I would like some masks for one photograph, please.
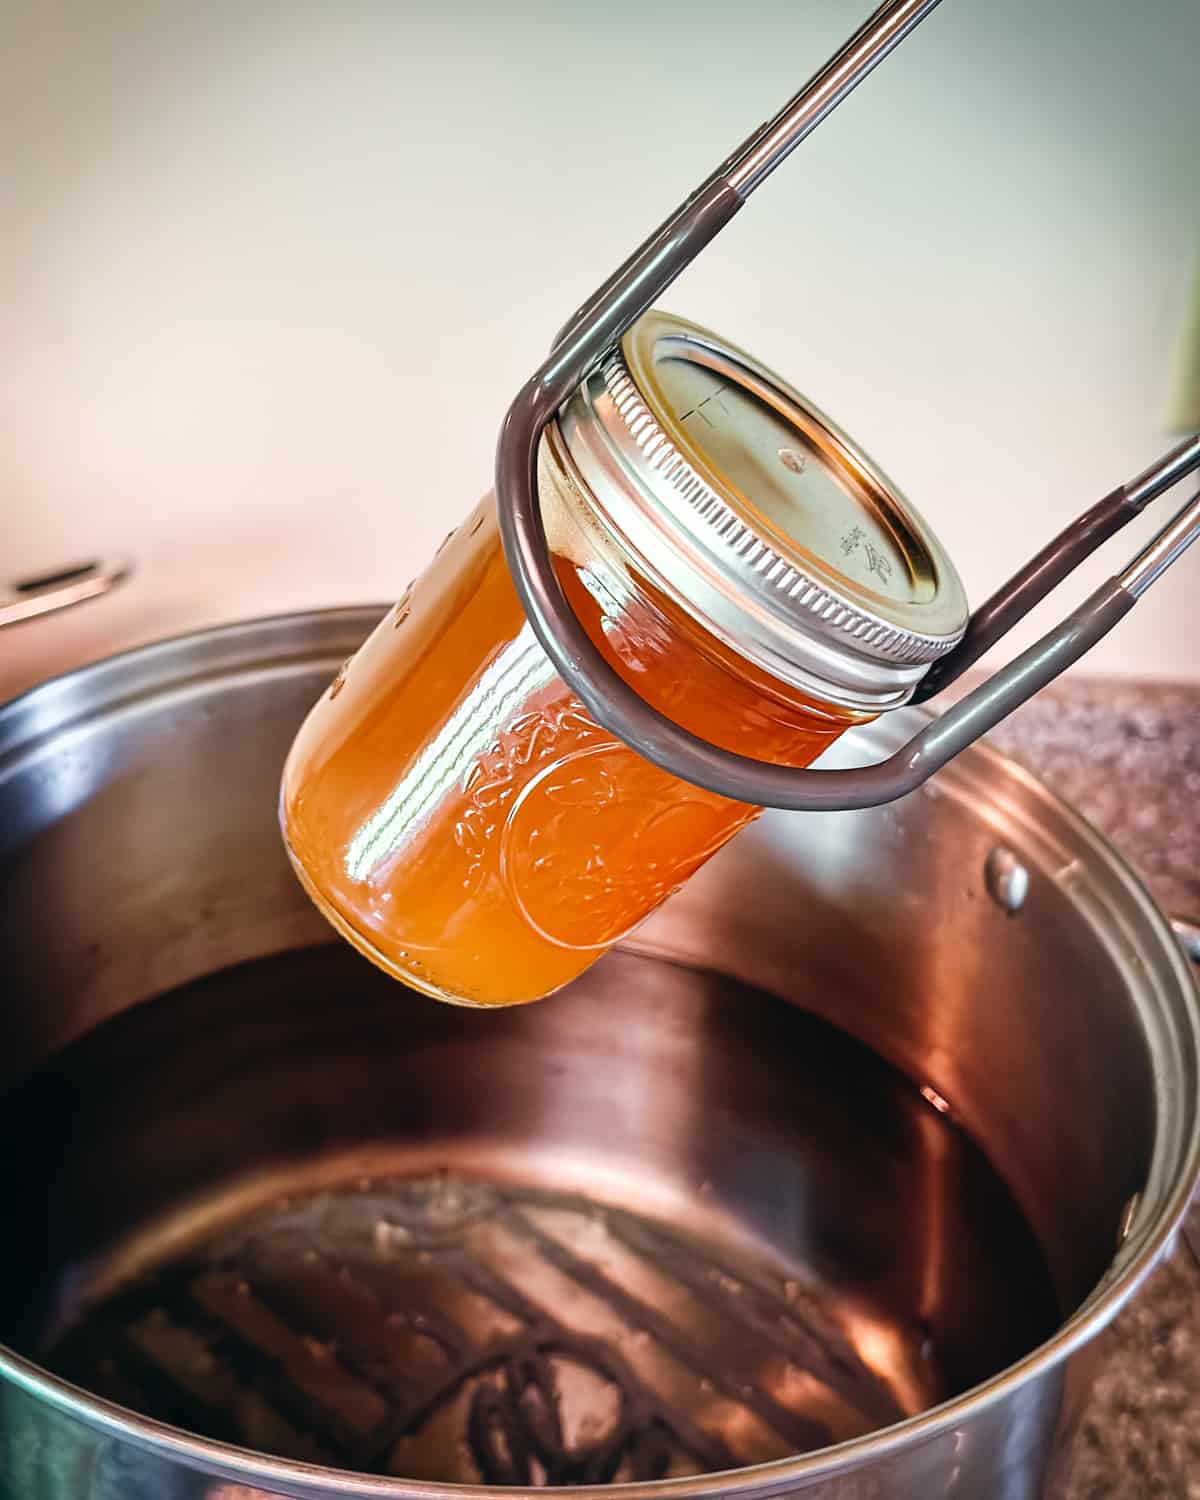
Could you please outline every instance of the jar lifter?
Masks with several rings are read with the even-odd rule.
[[[505,416],[497,446],[496,485],[500,527],[509,567],[532,628],[556,669],[599,724],[661,768],[717,793],[749,803],[805,811],[861,808],[885,803],[907,794],[1082,656],[1127,614],[1146,591],[1200,534],[1200,492],[1191,498],[1122,572],[1104,583],[1062,622],[881,763],[857,769],[801,770],[761,762],[716,747],[682,728],[647,704],[609,665],[576,618],[554,573],[536,495],[536,460],[540,437],[562,403],[634,323],[744,205],[752,192],[829,113],[933,10],[940,0],[887,0],[780,112],[751,135],[577,311],[559,335],[548,358],[520,390]],[[972,614],[961,643],[929,668],[912,701],[925,702],[961,675],[1105,541],[1175,483],[1200,467],[1199,434],[1184,440],[1139,476],[1120,486],[1070,524]]]

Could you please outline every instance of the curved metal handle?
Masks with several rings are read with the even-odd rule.
[[[0,627],[12,625],[102,596],[118,586],[132,570],[127,560],[120,558],[109,558],[60,569],[54,573],[19,581],[0,588]]]
[[[496,455],[496,485],[500,530],[510,570],[531,627],[556,669],[598,723],[652,762],[683,779],[739,801],[796,810],[837,810],[878,805],[905,795],[1089,650],[1131,609],[1142,591],[1200,533],[1200,497],[1193,501],[1121,577],[1110,580],[1061,624],[883,763],[858,770],[798,770],[752,760],[704,742],[649,706],[608,664],[571,610],[551,562],[537,498],[536,463],[539,439],[560,405],[634,322],[731,219],[776,165],[934,8],[940,0],[888,0],[781,112],[747,140],[581,307],[560,334],[551,355],[512,401],[501,428]],[[1088,517],[1045,551],[984,609],[993,631],[986,643],[998,638],[1081,559],[1136,512],[1128,502],[1137,480],[1088,527]],[[1167,457],[1155,470],[1169,484],[1200,462],[1199,438],[1192,453]],[[970,652],[964,650],[956,665],[961,671]]]

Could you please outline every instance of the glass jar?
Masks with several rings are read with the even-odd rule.
[[[759,811],[688,784],[652,765],[596,724],[557,675],[524,618],[503,554],[490,495],[454,533],[309,713],[284,768],[281,814],[287,848],[306,890],[335,927],[368,957],[406,984],[450,1002],[488,1007],[537,1000],[568,982],[649,914]],[[570,603],[607,660],[649,702],[698,736],[760,760],[805,767],[849,727],[907,700],[931,661],[955,644],[966,622],[966,602],[953,567],[919,518],[861,452],[796,393],[731,345],[683,321],[650,313],[562,410],[541,443],[538,490],[553,561]]]

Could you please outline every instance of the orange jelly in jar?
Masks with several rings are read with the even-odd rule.
[[[286,764],[280,809],[287,848],[308,893],[337,929],[372,960],[410,986],[461,1005],[496,1006],[537,1000],[571,980],[655,908],[759,811],[693,786],[654,766],[598,725],[557,675],[525,619],[502,550],[490,496],[445,542],[436,557],[337,677],[303,724]],[[700,737],[760,760],[805,767],[850,726],[907,697],[929,661],[959,638],[966,611],[955,574],[916,516],[839,432],[745,355],[689,324],[650,314],[567,407],[542,441],[538,490],[554,562],[572,607],[612,666],[649,703]],[[659,462],[638,475],[650,434]]]

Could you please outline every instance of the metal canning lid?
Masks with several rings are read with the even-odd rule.
[[[906,701],[928,666],[959,642],[967,622],[967,601],[957,573],[935,536],[896,488],[851,440],[787,384],[725,340],[682,320],[652,311],[560,409],[555,443],[599,520],[653,582],[711,633],[781,680],[846,706],[874,712]]]

